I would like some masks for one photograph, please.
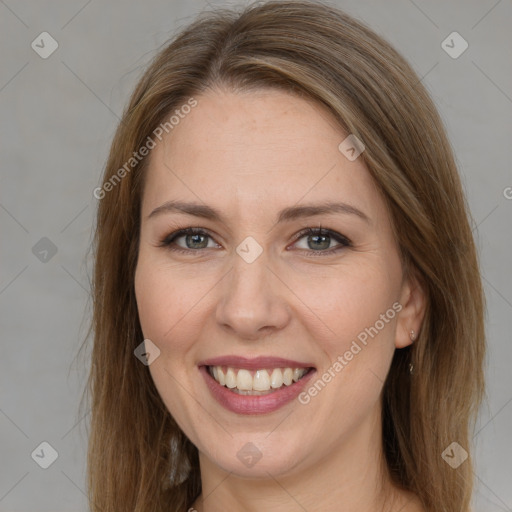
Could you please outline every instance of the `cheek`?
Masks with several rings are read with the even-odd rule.
[[[317,323],[318,332],[329,345],[329,352],[340,349],[367,329],[378,322],[377,330],[389,332],[389,326],[395,324],[396,312],[392,306],[399,296],[399,267],[388,265],[391,262],[369,257],[355,265],[341,266],[335,269],[326,269],[313,273],[294,273],[293,282],[291,275],[288,282],[303,303],[301,316],[303,320],[308,319],[310,325]],[[384,326],[380,319],[384,313]]]
[[[184,390],[193,390],[193,378],[198,376],[191,375],[187,368],[191,366],[190,357],[193,341],[201,324],[197,322],[194,305],[199,299],[199,291],[190,286],[192,278],[141,253],[135,275],[135,292],[140,323],[144,337],[157,345],[160,350],[160,355],[149,367],[151,376],[158,391],[168,410],[172,413],[174,418],[183,429],[194,422],[188,403],[189,396]],[[200,295],[204,295],[204,290]]]
[[[180,272],[170,266],[166,266],[142,249],[135,274],[135,292],[141,326],[145,337],[152,339],[163,341],[166,333],[170,333],[179,323],[179,319],[185,316],[188,303],[187,293],[192,287],[181,286]]]
[[[358,268],[352,267],[348,273],[340,272],[337,277],[309,283],[307,305],[316,313],[306,325],[306,330],[313,334],[316,347],[322,354],[322,364],[315,379],[300,397],[300,402],[314,412],[311,426],[321,432],[326,430],[325,417],[329,418],[328,424],[332,426],[332,435],[334,440],[338,429],[349,429],[360,421],[374,407],[380,396],[395,349],[394,345],[396,318],[401,307],[397,300],[398,290],[394,275],[385,271],[378,265],[366,265]]]
[[[366,258],[363,264],[355,265],[312,279],[303,277],[299,283],[308,294],[304,296],[306,304],[317,316],[313,316],[304,309],[303,319],[309,318],[304,325],[313,336],[316,347],[322,354],[322,364],[317,379],[301,398],[303,404],[311,403],[313,409],[328,407],[324,412],[336,425],[347,425],[356,418],[348,419],[345,413],[364,415],[377,401],[387,374],[395,348],[395,332],[397,315],[401,307],[397,300],[399,296],[400,268],[376,258]],[[322,395],[321,400],[316,399],[316,395]]]
[[[153,257],[143,251],[140,256],[135,276],[135,291],[140,323],[144,337],[152,340],[161,350],[162,360],[168,359],[170,364],[176,360],[177,353],[181,357],[193,347],[193,340],[198,338],[204,322],[204,314],[210,306],[208,292],[216,283],[215,275],[209,271],[198,276],[196,270],[189,267],[172,264]]]
[[[166,292],[166,285],[165,280],[159,279],[160,273],[150,270],[151,266],[145,262],[144,258],[140,257],[135,276],[135,292],[140,323],[145,338],[149,338],[153,341],[161,340],[162,336],[162,332],[171,327],[173,321],[172,314],[170,314],[173,310],[169,301],[170,294]]]

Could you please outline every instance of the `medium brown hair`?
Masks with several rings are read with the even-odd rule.
[[[388,43],[358,21],[325,3],[301,1],[271,1],[236,10],[219,9],[200,15],[155,57],[136,87],[114,137],[102,183],[110,181],[169,115],[192,97],[219,86],[235,91],[276,88],[307,97],[328,108],[339,122],[340,132],[355,134],[367,146],[362,157],[388,206],[405,273],[414,272],[424,285],[427,307],[418,339],[407,349],[396,350],[383,391],[383,447],[389,472],[397,486],[417,494],[427,512],[467,512],[473,484],[471,457],[455,470],[441,458],[443,451],[454,441],[470,452],[470,436],[483,394],[483,361],[485,350],[484,299],[475,246],[469,222],[470,215],[450,146],[436,108],[415,72]],[[197,450],[176,424],[156,390],[147,367],[134,356],[134,350],[143,340],[134,292],[134,277],[138,252],[142,187],[148,160],[147,156],[127,171],[99,200],[94,244],[93,323],[94,341],[89,386],[91,418],[88,454],[88,485],[91,510],[106,512],[184,512],[201,492]],[[415,366],[412,376],[408,369],[410,362]]]

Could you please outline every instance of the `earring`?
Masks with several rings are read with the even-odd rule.
[[[414,330],[411,330],[410,333],[410,338],[413,343],[416,339],[416,334]],[[409,363],[409,371],[410,375],[413,375],[414,371],[414,365],[411,363]]]

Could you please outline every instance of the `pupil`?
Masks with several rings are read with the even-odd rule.
[[[188,235],[186,240],[187,244],[187,247],[191,248],[205,248],[207,245],[207,241],[205,244],[206,237],[205,235],[197,234],[191,234],[193,235]],[[201,243],[199,247],[197,245],[193,245],[201,239],[201,237],[205,239],[202,244]],[[192,238],[192,247],[190,247],[189,241],[191,240]]]
[[[329,241],[330,237],[327,235],[312,235],[314,236],[309,237],[318,241],[318,239],[323,239],[323,244],[320,248],[317,244],[317,247],[315,248],[326,249],[329,247]]]

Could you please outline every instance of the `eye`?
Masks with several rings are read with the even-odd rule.
[[[171,250],[178,252],[189,253],[200,249],[211,248],[212,246],[208,247],[208,239],[213,240],[209,234],[204,230],[199,228],[190,227],[188,228],[181,229],[170,234],[161,241],[160,246],[169,248]],[[185,246],[177,244],[176,240],[183,239]],[[218,244],[214,244],[214,246],[218,246]]]
[[[298,233],[296,240],[306,239],[306,247],[301,248],[306,250],[310,253],[316,253],[319,255],[329,255],[352,245],[350,240],[341,234],[331,230],[320,228],[308,228]],[[330,247],[333,240],[338,242],[338,246]]]

